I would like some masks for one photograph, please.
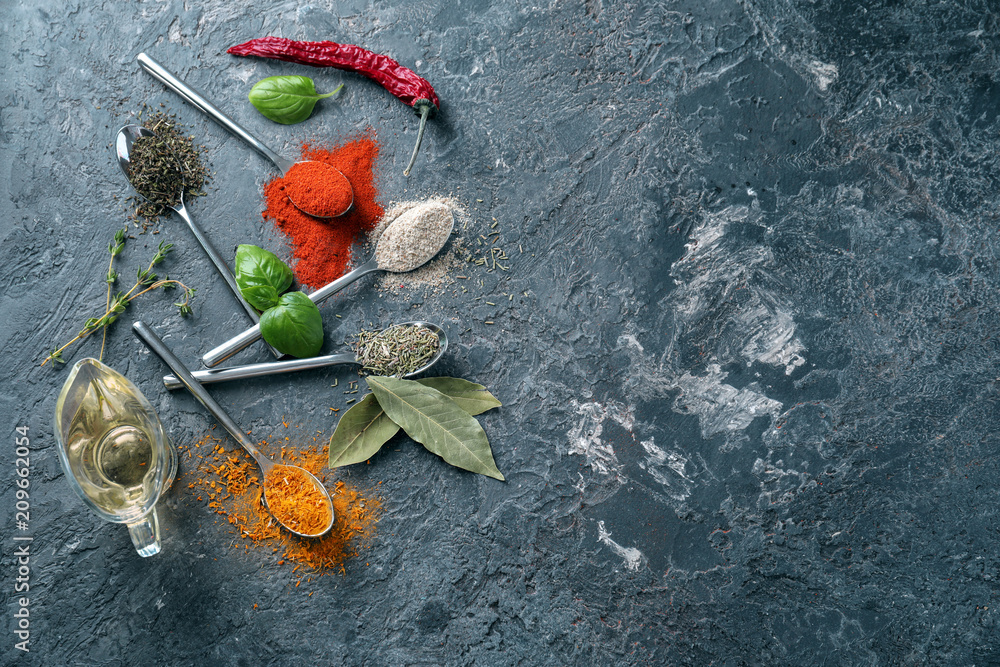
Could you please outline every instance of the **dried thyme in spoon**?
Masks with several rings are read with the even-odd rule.
[[[151,206],[159,208],[174,208],[180,203],[182,190],[185,184],[184,174],[178,161],[168,146],[168,142],[159,136],[141,136],[134,141],[129,152],[128,178],[137,192],[147,200]]]
[[[422,326],[406,325],[396,325],[380,331],[362,331],[356,334],[353,346],[358,362],[373,375],[399,377],[412,373],[425,365],[436,354],[440,347],[439,335],[430,329]]]
[[[178,204],[177,197],[183,188],[185,199],[205,195],[203,190],[209,179],[209,173],[204,164],[205,146],[195,145],[193,136],[186,135],[174,116],[160,111],[154,111],[143,117],[146,107],[140,113],[141,125],[155,134],[157,145],[141,146],[142,139],[133,143],[130,159],[133,163],[140,162],[137,168],[142,168],[149,179],[147,183],[156,186],[153,197],[136,187],[149,201],[133,198],[136,204],[135,215],[149,221],[171,214],[171,206]],[[149,158],[153,164],[164,162],[165,156],[169,156],[180,169],[180,182],[176,180],[176,172],[168,165],[166,170],[173,182],[162,183],[152,169],[141,165]],[[129,181],[136,182],[130,173]]]

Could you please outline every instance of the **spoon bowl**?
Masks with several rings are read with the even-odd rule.
[[[318,169],[325,186],[331,186],[345,189],[350,195],[350,199],[345,208],[332,212],[321,210],[319,206],[314,206],[311,211],[308,203],[314,203],[299,197],[293,197],[288,191],[288,181],[286,181],[285,195],[293,206],[306,215],[319,219],[328,220],[337,218],[346,214],[353,208],[354,200],[353,189],[348,179],[341,171],[330,165],[319,161],[299,161],[292,164],[292,166],[282,172],[282,176],[287,178],[289,173],[302,165],[307,165],[313,169]]]
[[[328,492],[318,478],[304,468],[284,463],[279,464],[275,463],[265,456],[263,465],[258,458],[263,475],[261,499],[268,510],[283,527],[296,535],[301,537],[314,538],[323,536],[331,529],[335,519],[332,501]],[[323,502],[327,504],[330,520],[313,532],[303,532],[293,528],[283,521],[281,516],[272,507],[272,501],[268,498],[274,496],[275,488],[269,481],[275,479],[272,475],[276,468],[285,468],[294,469],[298,473],[303,473],[319,494],[324,497]]]
[[[155,133],[142,126],[133,124],[124,126],[117,131],[115,143],[115,148],[118,164],[123,174],[139,195],[148,201],[144,194],[136,188],[132,180],[130,155],[134,142],[143,137],[156,137]],[[178,194],[178,205],[183,207],[183,187]],[[175,210],[175,206],[169,206]],[[177,169],[180,170],[180,164]]]
[[[191,376],[201,384],[207,384],[279,374],[343,364],[359,364],[355,354],[343,353],[318,357],[261,363],[217,369],[193,371]],[[448,337],[444,329],[435,323],[423,321],[413,321],[396,324],[392,326],[422,326],[434,332],[438,336],[439,347],[434,356],[420,368],[402,376],[407,379],[415,377],[429,370],[442,358],[448,347]],[[164,386],[171,391],[185,386],[176,375],[165,375],[163,379]]]
[[[226,430],[255,459],[264,475],[264,498],[267,503],[267,478],[277,465],[255,446],[230,416],[192,376],[187,368],[162,341],[152,329],[142,321],[136,321],[133,325],[133,331],[140,340],[169,367],[191,393]],[[330,520],[319,532],[303,533],[283,522],[280,516],[274,514],[269,503],[268,508],[276,520],[286,529],[298,536],[311,538],[323,536],[332,527],[335,517],[332,500],[326,488],[309,472],[299,467],[286,464],[279,464],[300,470],[308,476],[321,496],[322,500],[329,512]]]
[[[439,347],[437,351],[423,366],[412,372],[403,375],[404,378],[411,378],[421,374],[427,371],[432,367],[441,359],[448,347],[448,339],[447,334],[444,329],[437,324],[425,321],[411,321],[398,324],[392,326],[411,326],[427,328],[436,334],[439,343]]]

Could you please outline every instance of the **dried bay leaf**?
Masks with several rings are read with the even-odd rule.
[[[329,442],[329,466],[333,468],[363,462],[370,458],[399,430],[399,426],[387,416],[373,394],[368,394],[342,416]]]
[[[437,390],[454,400],[464,411],[471,415],[477,415],[496,407],[501,407],[502,403],[498,400],[482,385],[458,378],[448,377],[434,377],[414,380],[423,385]]]
[[[438,390],[415,381],[402,380],[380,376],[368,376],[366,381],[386,414],[414,440],[424,445],[429,451],[440,456],[447,462],[458,467],[503,481],[504,477],[496,466],[486,434],[476,419],[464,410],[453,400]]]
[[[331,468],[364,462],[370,458],[399,430],[399,426],[386,415],[374,394],[367,394],[356,404],[346,411],[341,418],[329,443],[329,464]],[[459,378],[435,377],[414,380],[423,385],[437,390],[454,400],[458,406],[472,416],[502,405],[484,386]]]

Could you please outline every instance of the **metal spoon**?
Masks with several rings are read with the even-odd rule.
[[[192,377],[202,384],[215,383],[238,379],[243,379],[312,369],[342,364],[359,364],[354,354],[343,353],[311,358],[272,362],[230,367],[222,369],[195,371],[191,373]],[[436,324],[422,321],[403,322],[394,326],[420,326],[431,330],[438,336],[439,348],[435,355],[422,367],[410,373],[403,375],[404,379],[414,377],[428,370],[439,361],[447,349],[448,341],[446,332]],[[163,377],[164,386],[170,390],[182,388],[184,384],[174,375],[167,375]]]
[[[342,289],[368,273],[379,271],[395,272],[379,266],[376,258],[378,254],[378,243],[371,259],[334,281],[328,284],[309,295],[310,300],[318,305]],[[261,338],[260,328],[258,324],[204,354],[202,360],[204,365],[210,368],[214,367]],[[433,258],[437,253],[426,259],[423,264],[411,267],[410,271],[415,270]],[[379,240],[379,245],[386,236],[384,232]]]
[[[278,169],[284,178],[296,162],[279,156],[235,121],[225,114],[199,92],[187,84],[145,53],[140,53],[137,57],[138,64],[154,77],[234,135],[242,139],[259,153],[271,161]],[[298,161],[302,162],[313,162],[328,170],[328,177],[331,182],[339,181],[351,191],[351,202],[344,211],[332,216],[318,215],[301,207],[294,201],[290,199],[295,207],[313,217],[328,219],[338,217],[347,213],[353,207],[353,190],[351,184],[344,174],[330,165],[317,161]]]
[[[226,262],[193,220],[185,207],[183,186],[177,194],[176,205],[170,206],[185,222],[216,268],[237,300],[255,323],[259,321],[259,314],[242,296],[235,279]],[[144,194],[136,188],[130,177],[130,153],[134,142],[141,137],[156,137],[155,133],[139,125],[126,125],[119,130],[116,137],[115,146],[118,163],[123,173],[140,197],[146,198]],[[182,171],[178,162],[178,171]]]
[[[299,468],[288,464],[276,464],[261,452],[256,447],[228,414],[191,375],[186,367],[162,341],[152,329],[142,321],[136,321],[133,325],[134,334],[169,367],[191,393],[230,434],[240,444],[251,454],[261,468],[264,481],[264,500],[266,505],[268,489],[266,482],[270,472],[279,465]],[[318,490],[322,491],[330,513],[330,523],[313,535],[299,532],[282,523],[282,526],[294,534],[304,537],[319,537],[329,531],[334,522],[334,511],[332,501],[327,490],[318,479],[310,473],[300,468],[312,481]],[[275,516],[280,524],[280,518]]]

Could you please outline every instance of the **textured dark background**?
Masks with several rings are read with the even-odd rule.
[[[998,15],[995,3],[970,0],[937,3],[738,0],[619,2],[184,2],[3,2],[0,101],[3,367],[0,412],[10,442],[17,424],[32,429],[31,654],[19,655],[10,632],[1,638],[3,661],[20,664],[647,665],[999,665],[997,544],[998,178]],[[267,553],[232,551],[230,537],[184,489],[174,488],[163,508],[164,553],[150,560],[137,558],[122,527],[99,522],[72,493],[60,470],[52,436],[52,410],[66,371],[37,365],[101,303],[106,243],[127,216],[121,200],[130,193],[109,151],[112,134],[143,103],[166,103],[208,148],[215,189],[190,207],[219,248],[282,242],[258,215],[270,165],[139,69],[134,56],[146,49],[280,151],[292,156],[303,138],[333,138],[371,126],[385,145],[379,171],[384,201],[451,193],[469,206],[471,239],[497,221],[512,270],[488,274],[470,267],[469,293],[380,295],[366,278],[324,306],[329,350],[358,324],[422,317],[444,323],[456,344],[443,371],[483,382],[506,404],[482,417],[506,484],[455,470],[405,439],[344,474],[361,487],[380,485],[385,509],[374,544],[345,571],[302,586]],[[157,382],[164,367],[140,348],[127,324],[141,316],[188,362],[243,326],[244,319],[177,218],[128,246],[122,266],[138,265],[162,237],[178,245],[165,270],[199,287],[194,317],[182,321],[164,297],[145,298],[112,330],[105,359],[144,389],[179,444],[204,434],[213,422],[187,394],[168,395]],[[392,55],[433,82],[444,101],[410,181],[401,176],[416,130],[415,114],[374,84],[353,75],[226,56],[226,46],[266,34],[357,43]],[[329,386],[352,372],[331,370],[212,389],[241,425],[264,434],[284,417],[306,432],[334,430],[329,410],[348,398]],[[343,81],[347,92],[297,127],[271,125],[244,101],[250,83],[276,73],[310,74],[324,91]],[[13,523],[0,525],[6,626],[13,628]],[[13,513],[13,444],[0,462],[0,504]],[[73,349],[72,359],[98,354],[97,338]],[[267,359],[258,346],[238,359]]]

